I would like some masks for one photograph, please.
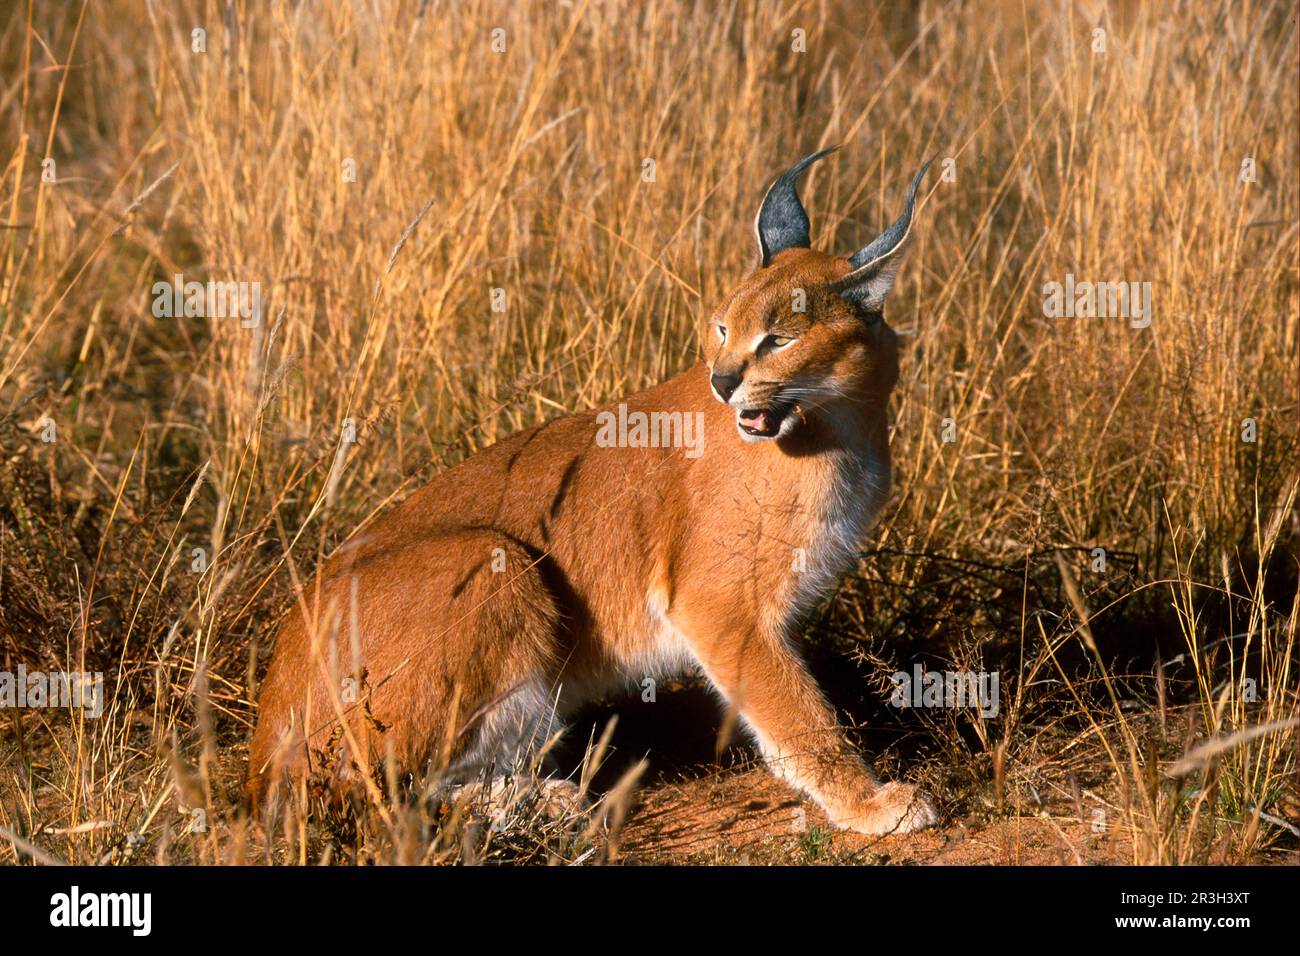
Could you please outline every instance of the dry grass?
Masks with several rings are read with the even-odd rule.
[[[907,335],[893,438],[898,488],[871,552],[810,634],[818,667],[838,670],[845,709],[908,757],[901,769],[940,788],[949,819],[1105,813],[1127,863],[1273,860],[1297,847],[1297,362],[1298,118],[1296,5],[1278,0],[1144,4],[923,2],[874,13],[857,3],[695,4],[684,2],[236,4],[114,2],[14,5],[0,29],[0,209],[0,665],[105,672],[105,716],[31,709],[0,714],[0,861],[175,862],[512,859],[575,862],[617,858],[606,822],[552,825],[524,806],[495,829],[447,805],[379,798],[346,822],[286,818],[266,833],[245,826],[236,804],[256,685],[276,618],[318,562],[367,516],[404,496],[430,474],[520,427],[660,381],[694,360],[699,318],[752,263],[750,219],[768,180],[796,156],[836,141],[848,148],[812,173],[805,191],[818,245],[848,251],[886,224],[912,171],[929,155],[955,158],[956,182],[932,174],[915,245],[891,302],[890,321]],[[914,654],[1000,669],[1005,707],[995,722],[882,708],[879,681]],[[150,287],[173,276],[261,283],[264,321],[155,318]],[[1154,322],[1144,330],[1120,320],[1045,318],[1043,283],[1079,279],[1152,283]],[[206,27],[207,53],[190,52],[194,25]],[[1094,547],[1108,549],[1108,571],[1092,572]],[[807,54],[790,50],[793,29],[807,31]],[[1256,182],[1238,176],[1245,156],[1256,159]],[[1094,27],[1106,29],[1106,52],[1092,52]],[[349,419],[360,440],[339,442]]]

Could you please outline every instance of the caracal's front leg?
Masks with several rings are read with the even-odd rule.
[[[776,774],[812,796],[826,811],[835,825],[869,834],[906,833],[934,824],[937,817],[928,800],[909,784],[880,782],[848,741],[831,708],[803,663],[781,637],[753,632],[694,639],[687,630],[688,640],[706,674],[735,708],[756,737],[765,760]]]

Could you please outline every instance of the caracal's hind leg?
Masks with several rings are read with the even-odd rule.
[[[376,783],[385,779],[388,760],[403,777],[470,780],[484,765],[519,766],[557,730],[553,694],[558,682],[557,609],[530,548],[491,530],[454,530],[342,567],[324,585],[314,633],[304,621],[287,623],[280,637],[288,640],[267,675],[258,730],[250,757],[250,793],[255,799],[282,775],[322,777],[337,799],[365,784],[364,775]],[[419,589],[408,585],[417,574],[423,583]]]

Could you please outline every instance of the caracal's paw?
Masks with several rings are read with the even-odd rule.
[[[485,815],[494,827],[505,829],[516,823],[541,820],[545,822],[571,824],[581,820],[590,808],[588,801],[578,786],[569,780],[519,776],[515,777],[497,777],[486,783],[482,781],[448,788],[444,794],[451,802]]]
[[[562,821],[579,817],[590,811],[590,803],[579,787],[574,783],[566,779],[545,779],[540,782],[537,795],[539,812],[546,818],[555,821]]]
[[[870,835],[880,835],[910,833],[929,827],[937,822],[937,814],[931,802],[913,785],[894,782],[883,785],[853,811],[847,814],[837,814],[832,819],[837,826]]]

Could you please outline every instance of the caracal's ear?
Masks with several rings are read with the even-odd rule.
[[[803,172],[815,161],[839,149],[839,145],[826,148],[805,157],[777,178],[768,190],[755,220],[755,232],[760,254],[760,267],[766,267],[777,253],[789,248],[806,248],[810,246],[809,219],[797,193],[796,184]]]
[[[922,167],[913,180],[906,197],[905,209],[897,221],[866,246],[850,257],[852,271],[832,284],[831,289],[868,314],[879,314],[898,273],[911,231],[916,194],[932,160]]]

